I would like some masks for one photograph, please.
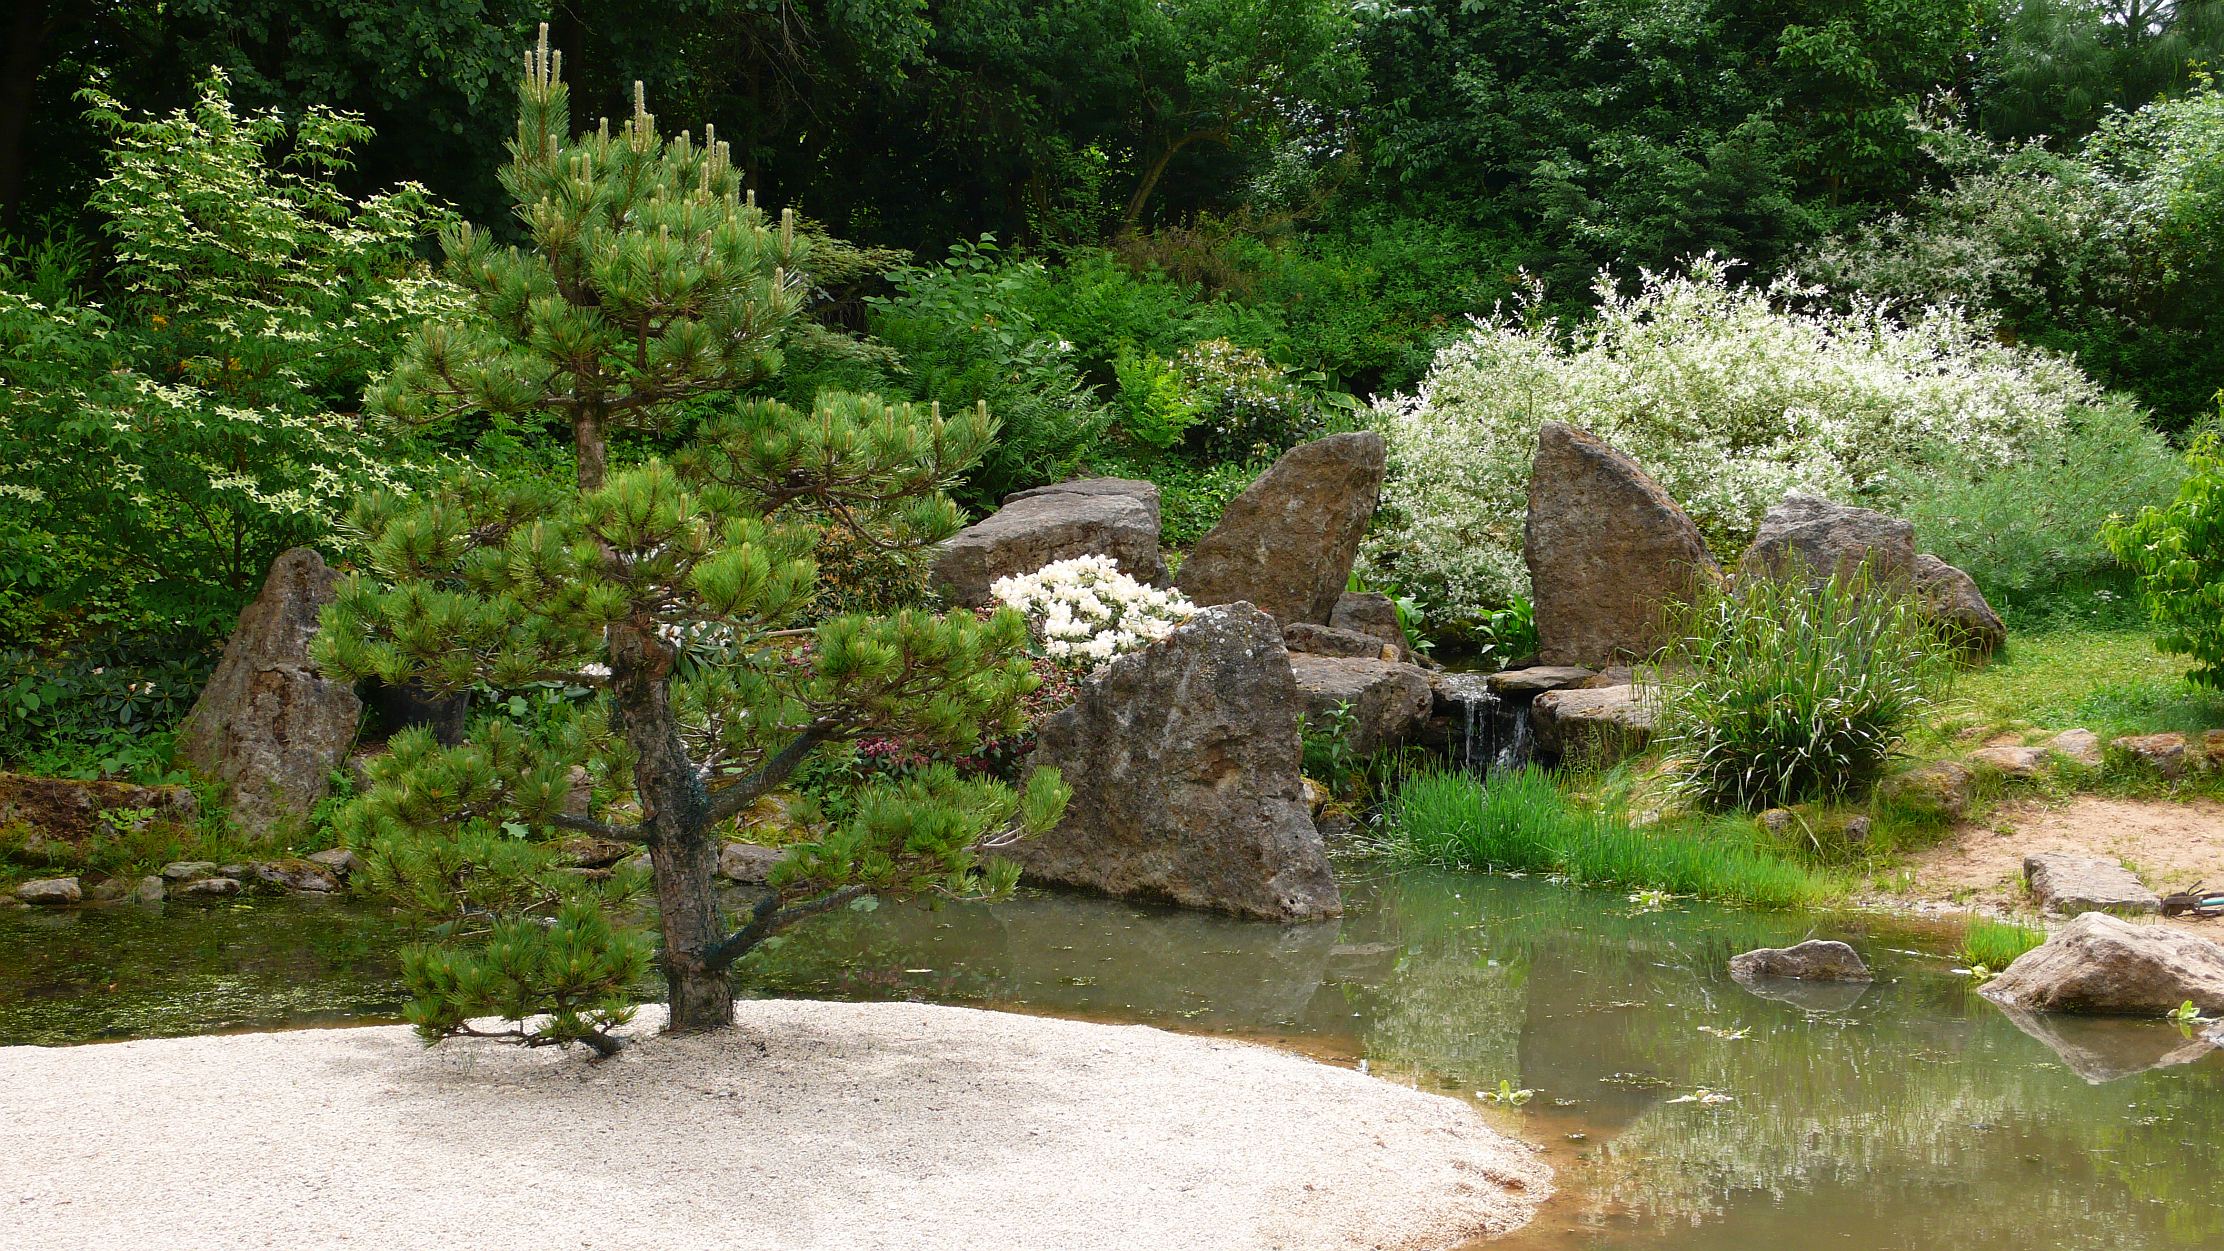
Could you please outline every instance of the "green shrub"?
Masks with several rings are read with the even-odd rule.
[[[1147,447],[1163,453],[1178,445],[1203,413],[1177,368],[1156,353],[1123,347],[1115,358],[1113,367],[1118,386],[1117,405],[1121,433]]]
[[[22,649],[0,652],[0,767],[41,775],[89,779],[125,776],[151,781],[168,770],[170,732],[190,709],[214,664],[207,653],[149,640],[115,639],[96,650],[49,656]]]
[[[370,136],[358,119],[313,107],[294,117],[234,110],[222,75],[214,75],[189,107],[158,118],[131,117],[114,98],[89,90],[90,119],[110,137],[106,174],[90,197],[115,260],[108,289],[95,295],[70,281],[70,260],[33,249],[0,272],[0,391],[8,396],[0,431],[0,498],[17,518],[6,530],[67,537],[45,568],[11,562],[6,581],[38,591],[53,635],[90,607],[160,629],[212,635],[228,623],[278,551],[325,536],[346,501],[365,488],[406,482],[421,451],[356,414],[368,377],[385,365],[406,329],[450,305],[452,290],[431,277],[416,252],[443,215],[416,186],[356,201],[340,190],[352,147]]]
[[[1725,826],[1701,832],[1635,829],[1607,815],[1578,808],[1544,771],[1533,767],[1484,779],[1465,773],[1430,771],[1410,775],[1389,802],[1385,817],[1388,850],[1399,858],[1454,867],[1560,874],[1577,885],[1652,890],[1772,907],[1806,906],[1826,901],[1837,891],[1832,882],[1764,852]]]
[[[1216,525],[1228,503],[1252,483],[1266,466],[1258,462],[1230,461],[1198,466],[1175,456],[1105,456],[1092,460],[1090,468],[1094,473],[1147,480],[1158,486],[1161,493],[1161,541],[1167,546],[1182,550],[1192,546]]]
[[[1268,459],[1294,445],[1325,433],[1326,422],[1319,404],[1263,354],[1225,339],[1201,341],[1177,353],[1174,363],[1188,397],[1197,410],[1190,441],[1206,461]]]
[[[2197,434],[2185,458],[2187,473],[2173,500],[2164,506],[2147,506],[2134,519],[2111,521],[2105,537],[2114,555],[2137,574],[2140,596],[2148,608],[2159,650],[2192,658],[2188,679],[2206,686],[2224,689],[2224,437],[2213,429]]]
[[[2028,444],[2021,459],[2004,464],[1941,446],[1929,463],[1900,470],[1887,493],[1904,500],[1899,512],[1914,524],[1923,548],[1969,573],[1997,609],[2031,608],[2085,590],[2117,574],[2116,560],[2099,533],[2112,514],[2168,500],[2185,473],[2181,462],[2138,409],[2119,397],[2100,405],[2073,411],[2061,428]]]
[[[2044,931],[2009,922],[1973,914],[1968,920],[1958,956],[1967,964],[1996,972],[2005,968],[2024,953],[2042,944],[2046,937]]]
[[[1676,616],[1661,669],[1658,740],[1682,769],[1681,784],[1704,804],[1753,809],[1856,793],[1875,779],[1945,673],[1945,652],[1912,598],[1857,574],[1811,581],[1801,575],[1745,578],[1728,588],[1710,591]]]

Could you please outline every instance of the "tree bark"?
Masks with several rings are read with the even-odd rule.
[[[1196,142],[1207,140],[1225,141],[1226,130],[1217,129],[1191,132],[1182,136],[1160,151],[1143,174],[1123,213],[1123,226],[1131,230],[1139,226],[1148,201],[1175,156],[1188,146]]]
[[[600,489],[604,482],[607,462],[606,440],[603,428],[603,412],[598,404],[581,404],[574,413],[574,432],[577,463],[577,484],[583,492]]]
[[[694,1033],[725,1028],[731,1023],[734,999],[725,964],[713,957],[725,934],[715,892],[718,848],[712,836],[708,797],[685,750],[669,697],[673,652],[646,621],[630,621],[611,628],[609,636],[613,709],[618,729],[636,754],[635,785],[642,807],[642,826],[651,861],[663,943],[661,965],[668,987],[669,1033]]]

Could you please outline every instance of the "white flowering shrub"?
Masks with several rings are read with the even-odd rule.
[[[1025,615],[1046,656],[1076,667],[1094,667],[1163,637],[1197,610],[1180,592],[1146,586],[1120,571],[1114,559],[1100,555],[1089,555],[1051,563],[1032,574],[1002,578],[991,584],[993,597]]]
[[[1783,284],[1764,290],[1731,286],[1728,263],[1708,256],[1680,276],[1646,275],[1637,292],[1623,296],[1602,280],[1598,318],[1570,336],[1501,313],[1441,352],[1417,393],[1376,401],[1371,418],[1390,450],[1384,510],[1362,554],[1365,577],[1413,593],[1449,622],[1471,621],[1529,591],[1521,544],[1530,468],[1541,423],[1558,419],[1593,433],[1638,461],[1689,512],[1720,556],[1735,557],[1766,510],[1794,490],[1885,508],[1894,508],[1895,470],[1950,455],[1976,463],[2008,466],[2105,397],[2065,358],[2002,344],[1952,308],[1931,309],[1904,323],[1867,304],[1845,313],[1802,311],[1816,293]]]

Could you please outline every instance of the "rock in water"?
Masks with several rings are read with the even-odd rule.
[[[1159,548],[1159,496],[1154,484],[1136,480],[1099,478],[1056,484],[1012,495],[999,510],[947,540],[936,553],[931,577],[954,605],[977,608],[994,604],[990,586],[1003,577],[1030,574],[1052,562],[1088,555],[1108,556],[1130,577],[1147,584],[1163,584],[1166,572]]]
[[[1949,639],[1970,653],[1989,656],[2006,641],[2006,627],[1969,574],[1927,553],[1916,555],[1913,566],[1914,584],[1925,614],[1940,626]]]
[[[79,879],[74,877],[28,880],[15,887],[13,897],[26,904],[45,906],[63,906],[77,904],[85,898]]]
[[[1753,541],[1739,561],[1739,572],[1781,573],[1794,568],[1819,577],[1849,576],[1866,565],[1873,579],[1905,582],[1914,576],[1916,559],[1913,524],[1877,511],[1844,505],[1812,496],[1792,494],[1764,515]]]
[[[1696,526],[1659,485],[1630,458],[1587,433],[1556,421],[1542,426],[1530,482],[1524,544],[1539,641],[1539,659],[1544,665],[1601,668],[1618,659],[1646,657],[1658,642],[1666,603],[1689,599],[1696,585],[1720,576]]]
[[[334,598],[337,578],[314,550],[295,547],[277,558],[257,599],[245,609],[216,670],[179,731],[177,761],[224,786],[232,817],[250,837],[268,837],[302,821],[326,792],[330,773],[342,763],[355,734],[362,707],[350,685],[325,678],[311,666],[307,651],[318,627],[318,613]]]
[[[2104,912],[2085,912],[2058,929],[2040,946],[2025,953],[1979,991],[2004,1006],[2033,1010],[2115,1015],[2162,1015],[2190,1000],[2203,1014],[2224,1014],[2224,945],[2158,924],[2136,924]]]
[[[1387,457],[1381,436],[1368,432],[1335,435],[1291,449],[1227,506],[1218,524],[1200,541],[1181,568],[1176,585],[1200,605],[1248,602],[1284,623],[1328,624],[1347,586],[1358,547],[1377,505]]]
[[[1433,689],[1427,673],[1416,666],[1373,658],[1359,658],[1298,654],[1290,658],[1309,733],[1327,733],[1343,721],[1346,743],[1353,754],[1362,757],[1404,744],[1423,730],[1433,705]]]
[[[2058,853],[2039,853],[2026,856],[2023,867],[2027,884],[2034,901],[2043,909],[2063,916],[2098,910],[2125,913],[2152,914],[2160,912],[2160,898],[2114,859]]]
[[[1297,688],[1275,622],[1250,604],[1206,608],[1163,640],[1113,661],[1084,687],[1076,703],[1041,724],[1034,761],[1059,768],[1073,793],[1060,826],[1006,850],[1031,878],[1279,922],[1339,916],[1342,908],[1322,838],[1311,821],[1301,780]]]
[[[1787,948],[1764,948],[1740,954],[1729,961],[1728,968],[1733,978],[1744,981],[1774,978],[1834,982],[1870,982],[1874,977],[1857,952],[1846,943],[1833,940],[1809,940]]]

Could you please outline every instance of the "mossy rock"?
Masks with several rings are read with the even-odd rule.
[[[199,807],[195,795],[187,788],[175,786],[144,786],[119,782],[45,778],[0,772],[0,826],[24,826],[38,836],[78,846],[94,836],[118,829],[117,821],[135,831],[160,822],[188,827],[198,821]],[[104,814],[131,814],[127,818]]]

